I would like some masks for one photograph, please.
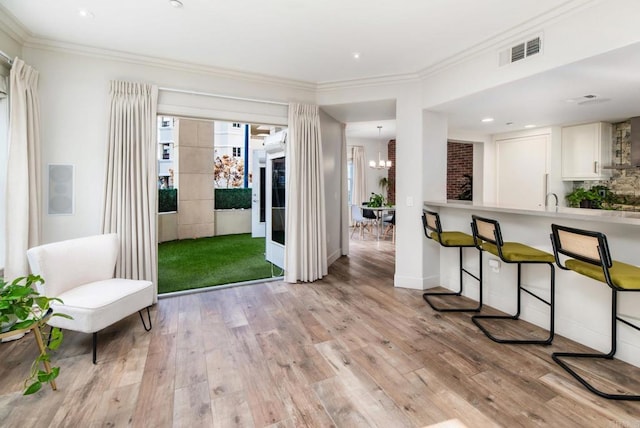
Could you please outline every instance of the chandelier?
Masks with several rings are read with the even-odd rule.
[[[381,155],[380,147],[380,143],[382,139],[381,136],[381,132],[382,126],[378,124],[377,128],[378,128],[379,139],[378,146],[379,144],[378,151],[378,161],[372,160],[368,163],[371,168],[380,169],[387,169],[391,168],[392,164],[392,160],[384,160]]]

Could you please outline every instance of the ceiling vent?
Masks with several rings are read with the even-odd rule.
[[[542,40],[540,35],[529,40],[521,42],[511,47],[504,49],[499,52],[499,66],[501,67],[524,59],[537,54],[541,52]]]

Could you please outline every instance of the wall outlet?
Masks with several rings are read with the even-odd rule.
[[[500,261],[496,259],[489,259],[488,264],[490,268],[491,268],[493,272],[498,273],[500,270]]]
[[[414,197],[408,196],[406,199],[406,204],[408,207],[412,207],[414,205],[413,198]]]

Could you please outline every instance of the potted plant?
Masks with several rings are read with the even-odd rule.
[[[602,208],[603,202],[609,202],[612,194],[606,186],[599,186],[595,186],[590,189],[585,189],[582,187],[578,187],[565,196],[570,207],[590,208],[594,208],[598,209]]]
[[[368,203],[367,202],[367,206],[372,207],[378,208],[383,206],[384,204],[384,196],[381,194],[371,193],[371,196]]]
[[[50,333],[45,333],[43,319],[50,316],[59,316],[71,318],[67,315],[56,313],[49,313],[51,303],[55,301],[62,302],[57,298],[50,298],[39,294],[35,289],[36,284],[43,284],[44,280],[38,275],[30,275],[26,277],[19,277],[9,283],[0,277],[0,333],[8,333],[37,327],[44,338],[44,349],[34,361],[31,367],[30,375],[25,381],[24,395],[32,394],[38,391],[44,383],[50,382],[58,376],[60,367],[52,367],[49,374],[39,368],[41,363],[50,361],[48,350],[56,350],[64,338],[60,329],[52,329]]]

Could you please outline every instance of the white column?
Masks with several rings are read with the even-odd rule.
[[[439,248],[426,240],[423,233],[421,220],[423,200],[428,199],[446,199],[446,178],[447,118],[440,114],[422,111],[420,98],[410,93],[398,98],[396,107],[397,125],[396,161],[397,165],[396,176],[397,183],[396,208],[397,223],[396,240],[396,270],[394,281],[396,287],[423,289],[439,285]]]

